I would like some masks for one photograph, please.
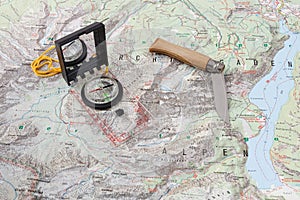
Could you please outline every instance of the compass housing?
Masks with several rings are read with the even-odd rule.
[[[81,90],[81,96],[84,103],[88,106],[94,109],[99,110],[104,110],[108,109],[117,104],[121,101],[123,94],[123,89],[121,83],[116,79],[110,77],[104,76],[100,76],[102,77],[96,77],[92,79],[84,84]]]

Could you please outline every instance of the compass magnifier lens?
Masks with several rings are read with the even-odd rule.
[[[64,45],[62,47],[63,56],[64,56],[65,65],[70,66],[72,66],[78,64],[84,60],[86,58],[87,54],[87,49],[86,45],[82,40],[78,39],[72,41],[71,42]]]

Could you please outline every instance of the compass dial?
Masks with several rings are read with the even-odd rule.
[[[97,77],[92,79],[84,84],[82,88],[81,95],[84,103],[88,106],[92,108],[103,110],[103,109],[107,109],[117,104],[121,99],[123,94],[123,90],[121,85],[119,81],[115,79],[108,77],[103,76],[101,77]]]
[[[87,54],[87,48],[85,44],[82,40],[78,39],[76,39],[71,42],[66,44],[62,46],[62,48],[64,59],[66,65],[69,66],[75,65],[81,62],[86,58]]]

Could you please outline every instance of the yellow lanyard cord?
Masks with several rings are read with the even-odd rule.
[[[61,68],[59,67],[53,67],[53,62],[59,62],[58,60],[50,57],[46,55],[44,55],[55,48],[55,46],[51,46],[45,51],[36,59],[31,63],[31,67],[33,71],[37,76],[42,77],[48,77],[53,76],[61,72]],[[48,69],[46,70],[38,70],[41,68],[46,65],[48,65]]]

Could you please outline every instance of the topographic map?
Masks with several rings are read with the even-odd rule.
[[[298,0],[100,0],[81,1],[77,0],[0,0],[0,193],[0,199],[157,199],[235,199],[300,199],[300,29],[300,4]],[[125,114],[121,117],[114,117],[113,122],[119,124],[117,128],[103,128],[102,118],[112,118],[107,111],[98,111],[86,108],[72,87],[68,86],[60,74],[47,78],[38,78],[31,70],[30,63],[58,39],[92,23],[102,21],[105,25],[110,71],[114,73],[127,92],[119,106],[123,106]],[[226,124],[218,117],[213,102],[212,82],[209,74],[162,55],[150,54],[147,48],[159,37],[205,54],[224,63],[230,116],[230,124]],[[56,57],[56,52],[51,52],[51,56]]]

